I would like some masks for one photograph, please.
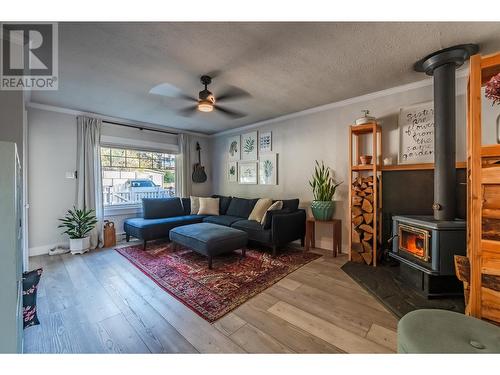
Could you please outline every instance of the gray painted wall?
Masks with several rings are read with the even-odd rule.
[[[59,223],[57,219],[63,216],[65,212],[75,204],[76,180],[65,178],[65,173],[76,170],[76,121],[75,116],[61,113],[50,112],[36,109],[28,109],[28,146],[29,150],[28,169],[28,177],[29,181],[28,194],[30,207],[29,212],[29,243],[30,253],[45,253],[49,248],[59,244],[64,244],[66,240],[57,227]]]
[[[343,220],[343,248],[346,252],[348,237],[348,125],[360,116],[361,110],[369,109],[373,115],[380,119],[383,130],[383,157],[391,156],[396,164],[399,144],[397,121],[400,108],[406,106],[433,100],[431,81],[428,86],[408,89],[401,87],[403,91],[356,102],[310,114],[294,117],[255,128],[259,131],[273,131],[273,152],[278,153],[278,186],[252,185],[242,185],[226,182],[227,156],[225,152],[228,135],[217,136],[214,141],[213,149],[218,151],[213,153],[214,185],[214,192],[226,195],[247,197],[300,198],[302,207],[309,207],[312,200],[312,194],[308,182],[313,170],[314,160],[322,160],[334,170],[338,179],[345,182],[338,190],[335,198],[337,202],[335,217]],[[466,161],[466,103],[465,92],[466,78],[460,78],[457,83],[457,161]],[[316,235],[317,247],[332,249],[332,240],[327,228],[321,225]]]

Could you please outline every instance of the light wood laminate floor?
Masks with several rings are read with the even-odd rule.
[[[25,329],[24,351],[28,353],[269,353],[390,353],[396,350],[396,318],[344,273],[339,267],[348,259],[344,254],[334,259],[329,251],[312,250],[324,255],[292,273],[274,285],[245,303],[213,324],[207,322],[163,290],[114,250],[104,249],[82,255],[42,256],[30,258],[30,268],[44,267],[44,271],[38,290],[38,312],[41,325]]]

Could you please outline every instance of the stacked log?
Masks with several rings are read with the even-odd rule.
[[[352,244],[351,255],[352,261],[359,262],[364,262],[369,265],[373,262],[373,237],[375,232],[374,223],[374,181],[373,176],[363,177],[359,176],[352,182],[352,206],[351,210],[352,240]]]

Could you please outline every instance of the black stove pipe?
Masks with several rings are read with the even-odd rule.
[[[455,64],[449,63],[440,66],[434,69],[434,113],[435,127],[434,132],[435,144],[434,157],[435,161],[434,182],[434,219],[439,220],[454,220],[456,212],[456,139],[455,112],[456,105],[455,100]]]
[[[460,66],[473,54],[477,53],[479,46],[472,44],[465,44],[444,49],[427,56],[415,64],[415,70],[434,76],[434,120],[435,124],[434,133],[434,157],[435,161],[434,180],[434,202],[433,207],[435,220],[454,220],[456,216],[456,122],[455,114],[456,108],[456,91],[455,86],[456,68]]]

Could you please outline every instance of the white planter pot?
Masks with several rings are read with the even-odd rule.
[[[90,247],[90,237],[89,236],[79,239],[70,239],[70,250],[72,254],[82,254],[88,251]]]

